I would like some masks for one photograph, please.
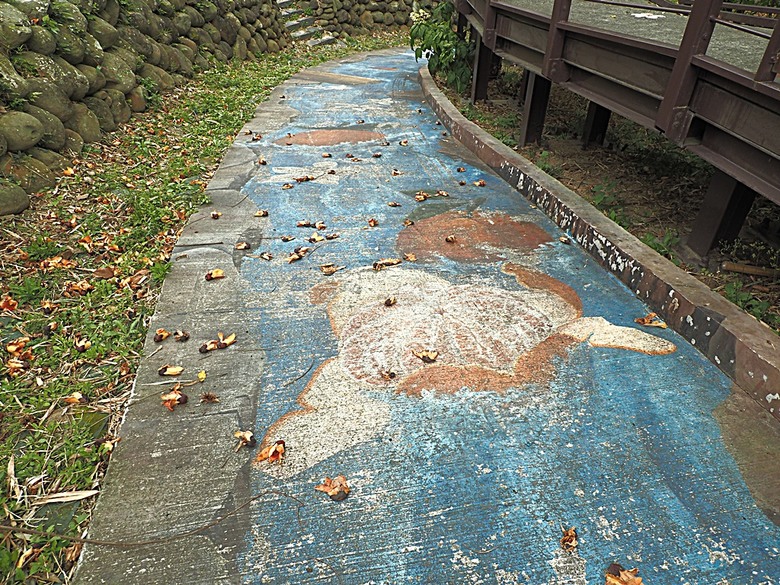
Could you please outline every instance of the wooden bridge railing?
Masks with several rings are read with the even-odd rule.
[[[479,39],[473,78],[472,99],[485,99],[491,62],[496,56],[518,64],[528,71],[520,140],[524,144],[540,140],[551,83],[557,83],[590,100],[584,136],[585,144],[603,140],[611,111],[666,135],[671,140],[711,163],[717,171],[688,240],[689,248],[703,256],[719,241],[736,237],[757,193],[780,205],[780,18],[759,17],[763,27],[773,26],[770,33],[736,24],[727,14],[734,14],[734,4],[724,13],[722,0],[696,0],[690,9],[655,0],[658,6],[606,0],[601,3],[688,14],[682,40],[677,46],[619,33],[569,20],[572,0],[555,0],[551,15],[542,14],[505,0],[455,0],[460,17],[468,22]],[[755,71],[746,71],[706,54],[716,26],[739,28],[741,34],[765,38],[766,47]]]

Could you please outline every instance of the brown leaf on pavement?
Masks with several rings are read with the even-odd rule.
[[[158,343],[163,341],[170,336],[170,332],[163,328],[158,328],[155,332],[154,339],[153,337],[154,342]]]
[[[318,243],[324,241],[326,238],[315,231],[312,234],[308,239],[307,237],[307,241],[311,243]]]
[[[380,373],[381,377],[386,381],[391,381],[395,379],[397,375],[396,374],[396,373],[389,370],[382,370]]]
[[[185,342],[189,340],[190,336],[190,335],[187,331],[177,330],[173,333],[175,341],[180,342]]]
[[[257,217],[268,217],[269,215],[269,211],[265,209],[262,209],[255,212],[254,216]]]
[[[200,397],[200,403],[220,403],[219,397],[215,393],[211,392],[203,392]]]
[[[281,463],[285,452],[285,443],[283,440],[279,440],[274,443],[262,449],[255,459],[255,462],[261,462],[267,460],[271,463]]]
[[[158,374],[161,376],[177,376],[181,374],[185,369],[181,366],[176,366],[168,364],[165,364],[158,369]]]
[[[315,180],[315,176],[310,176],[306,175],[308,176],[303,176],[294,178],[294,180],[298,183],[313,181]]]
[[[323,222],[321,221],[317,221],[314,225],[313,227],[319,231],[323,231],[327,229],[327,225]]]
[[[457,167],[456,171],[460,173],[464,172],[467,170],[463,167]]]
[[[222,332],[218,332],[218,336],[217,349],[223,349],[228,347],[236,342],[236,334],[232,333],[225,337]]]
[[[335,274],[336,272],[345,268],[345,266],[337,266],[332,263],[328,263],[319,266],[320,270],[324,275],[329,276]]]
[[[375,271],[379,271],[385,268],[396,265],[401,264],[402,260],[398,258],[384,258],[374,262],[372,266]]]
[[[213,211],[210,213],[210,217],[215,220],[220,218],[222,216],[222,212],[217,211]]]
[[[408,140],[404,139],[399,142],[399,145],[403,146],[407,146],[408,144]]]
[[[271,261],[273,259],[273,255],[269,252],[264,252],[259,255],[259,256],[262,260],[263,259],[267,261]]]
[[[638,324],[649,327],[654,327],[666,329],[667,325],[656,313],[652,312],[643,317],[637,318],[634,321]]]
[[[441,197],[449,197],[449,193],[447,191],[440,189],[438,190],[437,190],[435,195]]]
[[[453,235],[449,235],[445,237],[445,242],[449,243],[453,243],[456,241],[456,237]]]
[[[573,552],[578,546],[578,537],[575,526],[567,529],[561,526],[562,533],[562,537],[560,540],[560,544],[562,549],[567,552]]]
[[[314,227],[314,223],[308,220],[300,220],[296,222],[296,227],[301,228],[309,228]]]
[[[224,270],[218,268],[208,271],[205,276],[205,280],[209,281],[219,279],[225,278]]]
[[[374,218],[370,218],[368,221],[369,228],[370,227],[375,227],[379,225],[379,221]]]
[[[413,355],[421,360],[425,363],[429,364],[435,362],[439,354],[439,352],[435,350],[424,350],[418,351],[412,350]]]
[[[240,241],[235,244],[235,249],[238,250],[247,250],[251,249],[251,245],[248,242],[244,241]]]
[[[384,301],[384,305],[387,307],[391,307],[397,303],[397,300],[395,296],[390,296]]]
[[[336,232],[335,232],[325,236],[325,239],[331,241],[339,238],[340,236],[340,234]]]
[[[428,199],[430,196],[427,192],[420,190],[415,195],[415,200],[419,202],[422,202]]]
[[[399,176],[403,175],[403,171],[402,173],[400,170],[393,168],[391,174],[393,176]]]
[[[282,190],[288,190],[293,188],[294,186],[295,185],[288,183],[286,183],[282,185]]]
[[[162,394],[161,397],[162,405],[170,411],[173,412],[176,405],[186,404],[188,400],[188,396],[182,392],[178,388],[174,387],[170,392]]]
[[[234,432],[234,437],[239,440],[235,450],[237,452],[243,447],[254,447],[257,443],[256,439],[251,431],[243,431],[239,430]]]
[[[638,569],[625,570],[622,566],[616,563],[612,563],[607,569],[605,577],[605,585],[643,585],[643,579],[637,576],[638,574]]]
[[[344,475],[339,475],[332,479],[328,477],[326,477],[321,484],[317,485],[314,489],[326,493],[333,501],[343,501],[349,494],[351,490]]]
[[[414,225],[414,221],[411,221],[413,220],[407,218],[407,219],[404,220],[403,224],[406,228],[407,227]]]
[[[486,186],[486,182],[482,179],[478,180],[473,183],[475,186],[482,187]]]
[[[401,205],[401,204],[395,201],[391,201],[387,203],[389,207],[400,207]]]
[[[404,260],[411,262],[416,262],[417,258],[415,254],[413,253],[405,253],[403,257]]]
[[[322,153],[322,158],[332,158],[332,155],[329,153]]]

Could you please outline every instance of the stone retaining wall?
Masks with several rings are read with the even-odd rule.
[[[312,0],[309,4],[312,15],[316,18],[315,24],[321,27],[334,36],[347,36],[364,31],[369,31],[378,27],[387,27],[411,25],[410,16],[412,10],[413,0]]]
[[[233,58],[251,59],[263,52],[279,52],[290,40],[273,0],[0,0],[0,215],[22,211],[30,203],[27,195],[53,185],[56,177],[68,163],[67,154],[80,152],[84,144],[100,140],[102,132],[109,132],[146,107],[149,89],[167,90],[181,83],[198,68],[207,68],[213,59],[224,62]]]

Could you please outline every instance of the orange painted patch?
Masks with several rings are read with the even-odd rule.
[[[575,309],[579,318],[582,314],[582,302],[576,291],[564,283],[546,274],[529,269],[523,267],[512,263],[507,263],[502,266],[502,272],[515,276],[518,283],[531,289],[544,290],[554,293]]]
[[[550,235],[534,223],[518,221],[504,214],[489,215],[476,213],[469,215],[462,212],[452,211],[418,221],[400,232],[397,241],[398,248],[414,252],[420,260],[431,260],[438,256],[443,256],[459,262],[489,262],[501,259],[501,251],[529,252],[542,244],[552,241]],[[454,236],[454,242],[445,241],[448,236]]]
[[[338,129],[329,129],[327,130],[316,130],[297,134],[279,139],[275,143],[281,145],[296,145],[325,146],[343,143],[353,143],[385,140],[385,136],[379,132],[364,130]]]

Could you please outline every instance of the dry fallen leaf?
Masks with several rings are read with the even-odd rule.
[[[223,349],[228,347],[236,342],[236,334],[232,333],[226,337],[224,335],[222,332],[218,332],[218,336],[217,349]]]
[[[395,374],[397,373],[387,370],[382,370],[380,373],[381,377],[386,381],[391,381],[395,379],[397,375]]]
[[[377,261],[373,263],[373,268],[375,271],[379,271],[387,267],[394,266],[400,264],[403,260],[396,258],[385,258]]]
[[[109,279],[114,278],[115,274],[114,269],[109,266],[105,266],[97,269],[93,272],[93,277],[101,279]]]
[[[198,382],[203,383],[207,378],[207,374],[205,370],[202,370],[198,372],[197,376]]]
[[[449,193],[447,191],[439,189],[440,190],[437,190],[435,195],[441,197],[449,197]]]
[[[482,179],[478,180],[473,183],[475,186],[482,187],[486,186],[486,182]]]
[[[314,223],[308,220],[300,220],[296,222],[296,227],[301,228],[307,228],[314,227]]]
[[[413,350],[412,352],[415,357],[417,357],[425,363],[429,364],[435,362],[439,354],[439,352],[435,350],[425,350],[417,351]]]
[[[465,180],[461,180],[457,183],[461,186],[465,186],[467,184]]]
[[[637,568],[626,570],[619,564],[613,563],[607,569],[605,577],[605,585],[642,585],[643,581],[642,578],[637,576],[638,572]]]
[[[247,250],[251,249],[251,245],[248,242],[244,241],[240,241],[235,244],[235,249],[238,250]]]
[[[284,190],[288,190],[293,188],[294,186],[295,185],[288,183],[286,183],[282,185],[282,189]]]
[[[264,209],[262,209],[255,212],[254,216],[257,217],[268,217],[269,215],[269,211]]]
[[[384,302],[385,307],[390,307],[396,304],[397,300],[395,296],[392,296],[387,298]]]
[[[203,392],[200,397],[200,403],[220,403],[219,397],[215,393],[211,392]]]
[[[185,342],[189,340],[190,336],[188,332],[180,330],[177,330],[173,333],[175,341],[180,342]]]
[[[325,239],[331,241],[339,238],[341,234],[337,233],[332,233],[325,236]]]
[[[569,245],[570,243],[571,245],[571,240],[566,236],[561,236],[558,238],[561,243]]]
[[[51,336],[59,327],[59,322],[53,321],[46,324],[43,328],[43,334],[47,337]]]
[[[393,168],[391,174],[393,176],[399,176],[404,174],[400,171],[400,170]]]
[[[161,397],[162,405],[170,411],[173,412],[176,405],[186,404],[188,400],[188,396],[175,387],[170,392],[162,394]]]
[[[6,351],[15,357],[20,357],[22,352],[26,346],[30,341],[30,337],[25,336],[23,337],[19,337],[13,340],[6,344]]]
[[[284,235],[280,238],[282,242],[286,242],[293,241],[295,238],[295,236],[289,235]]]
[[[218,268],[208,271],[205,276],[205,280],[209,281],[219,279],[225,278],[224,270]]]
[[[358,121],[357,119],[357,124],[364,124],[364,120],[360,119]]]
[[[413,220],[407,218],[407,219],[404,220],[403,224],[406,228],[407,227],[414,225],[414,221],[411,221]]]
[[[562,549],[567,552],[571,552],[575,551],[578,546],[578,537],[575,526],[567,529],[566,529],[561,526],[562,533],[562,537],[560,540],[560,544]]]
[[[402,205],[399,203],[394,201],[390,201],[389,203],[388,201],[388,206],[393,207],[399,207]]]
[[[74,343],[76,351],[80,353],[85,352],[91,348],[92,344],[90,340],[86,338],[77,338]]]
[[[389,142],[385,141],[379,143],[380,146],[389,146],[390,144]]]
[[[326,264],[320,265],[320,269],[322,273],[328,276],[335,274],[336,272],[345,268],[345,266],[337,266],[331,262]]]
[[[652,312],[643,317],[637,318],[634,321],[638,324],[649,327],[656,327],[666,329],[667,325],[664,321],[660,319],[656,313]]]
[[[322,158],[330,158],[333,156],[329,153],[322,153]]]
[[[254,447],[257,442],[254,435],[251,431],[243,431],[239,430],[234,432],[234,437],[239,440],[235,450],[237,452],[243,447]]]
[[[415,254],[413,253],[405,253],[403,257],[404,260],[411,262],[416,262],[417,258]]]
[[[327,225],[325,223],[321,221],[317,221],[314,225],[313,227],[318,230],[323,231],[327,229]]]
[[[222,215],[222,213],[218,211],[212,211],[210,215],[211,218],[217,220],[215,219],[219,219]]]
[[[154,342],[158,343],[163,341],[170,336],[170,332],[162,328],[158,328],[155,332],[154,339],[153,337]]]
[[[342,475],[339,475],[333,479],[326,477],[321,484],[317,485],[314,489],[326,493],[333,501],[342,501],[349,495],[350,491],[346,478]]]
[[[53,313],[56,309],[57,305],[50,301],[41,301],[41,309],[44,315],[49,315]],[[0,303],[0,308],[6,308],[1,301]],[[14,309],[17,303],[11,299],[10,299],[14,304]],[[10,297],[5,297],[4,300]],[[13,310],[12,308],[7,310]]]
[[[87,397],[86,399],[81,392],[74,392],[64,399],[65,404],[84,404],[88,403]]]
[[[287,261],[288,263],[292,263],[300,260],[312,249],[309,247],[302,246],[297,248],[288,256]]]
[[[379,225],[379,221],[374,218],[370,218],[368,221],[369,228],[370,227],[375,227]]]
[[[307,241],[311,243],[318,243],[324,241],[326,238],[315,231],[312,234],[308,239],[307,237]]]
[[[315,180],[315,176],[300,176],[302,177],[298,177],[294,178],[295,181],[299,183],[307,182]]]
[[[421,202],[427,200],[430,196],[427,192],[420,190],[415,195],[415,200],[419,202]]]
[[[255,459],[255,462],[259,462],[267,460],[271,463],[277,462],[281,464],[285,451],[285,443],[283,440],[279,440],[274,443],[262,449]]]
[[[373,153],[372,156],[374,158],[381,158],[382,154],[383,153],[377,152],[375,153]]]
[[[273,259],[273,255],[269,252],[264,252],[259,255],[259,256],[262,260],[263,259],[267,261],[271,261]]]
[[[456,241],[456,237],[453,235],[449,235],[445,237],[445,242],[449,243],[453,243]]]
[[[404,139],[399,142],[399,145],[403,146],[407,146],[408,144],[408,140]]]
[[[204,343],[199,347],[199,353],[204,354],[214,350],[218,349],[218,340],[211,340]]]
[[[176,366],[168,364],[165,364],[158,369],[158,374],[161,376],[177,376],[181,374],[185,369],[181,366]]]
[[[457,167],[456,171],[460,173],[464,172],[467,170],[463,167]]]

